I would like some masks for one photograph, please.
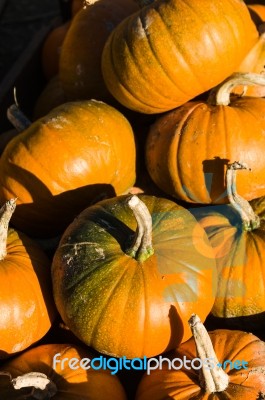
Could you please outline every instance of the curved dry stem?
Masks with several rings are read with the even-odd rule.
[[[189,323],[195,342],[198,356],[201,360],[210,359],[214,362],[214,367],[210,369],[203,364],[201,371],[200,382],[201,387],[208,393],[222,392],[228,387],[229,383],[229,378],[225,371],[219,366],[219,361],[216,356],[213,346],[208,333],[206,329],[196,314],[193,314],[189,320]]]
[[[265,86],[265,76],[260,74],[254,73],[235,73],[228,78],[223,82],[211,91],[208,100],[208,104],[228,106],[230,103],[230,95],[233,89],[238,86],[251,86],[256,85]]]
[[[227,166],[226,181],[228,198],[230,203],[239,213],[243,223],[243,229],[247,231],[252,231],[260,226],[260,218],[254,212],[251,206],[247,200],[242,197],[237,193],[236,182],[236,178],[237,170],[247,169],[250,170],[250,168],[244,163],[237,161]]]
[[[154,252],[152,244],[152,218],[146,205],[135,195],[128,200],[128,204],[131,209],[132,210],[137,222],[137,229],[133,245],[125,253],[129,255],[139,261],[144,261],[151,256]]]
[[[18,132],[22,132],[23,131],[31,125],[31,122],[20,109],[17,104],[12,104],[7,110],[7,117],[10,122]]]

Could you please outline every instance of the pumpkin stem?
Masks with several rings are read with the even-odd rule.
[[[12,216],[15,210],[16,206],[16,199],[10,199],[1,207],[0,212],[0,260],[2,260],[6,257],[7,251],[6,253],[7,240],[9,223]]]
[[[30,372],[10,380],[15,390],[25,389],[28,388],[32,391],[26,395],[33,399],[44,400],[48,400],[54,396],[57,392],[57,388],[55,384],[44,374],[39,372]]]
[[[189,320],[189,324],[195,341],[198,356],[201,360],[210,359],[214,363],[214,367],[210,369],[208,366],[203,365],[201,370],[200,384],[204,389],[208,393],[223,392],[228,386],[229,382],[229,378],[223,369],[219,366],[220,364],[217,358],[211,341],[208,333],[206,329],[196,314],[193,314]]]
[[[209,104],[226,106],[230,104],[230,95],[233,89],[238,86],[251,86],[256,85],[265,86],[265,76],[260,74],[254,73],[236,73],[233,74],[219,85],[214,88],[210,93],[207,101]]]
[[[154,254],[154,250],[152,244],[152,218],[146,205],[135,195],[128,200],[128,204],[131,209],[132,210],[137,222],[137,229],[133,245],[125,253],[129,255],[137,260],[142,262]]]
[[[7,117],[10,122],[18,132],[22,132],[23,131],[31,125],[31,122],[24,114],[20,109],[17,104],[12,104],[7,110]]]
[[[252,231],[260,226],[260,219],[254,212],[251,206],[248,201],[239,195],[236,190],[236,171],[240,169],[246,169],[250,170],[246,164],[238,161],[228,165],[227,170],[226,177],[227,189],[227,193],[230,204],[237,210],[240,215],[243,222],[243,229],[246,231]]]

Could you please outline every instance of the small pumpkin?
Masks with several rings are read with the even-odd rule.
[[[46,255],[36,243],[24,234],[8,227],[10,219],[16,207],[16,203],[13,198],[4,204],[0,210],[0,282],[1,286],[0,297],[0,359],[8,357],[27,348],[41,339],[49,330],[56,314],[55,306],[53,301],[50,271],[50,261]]]
[[[126,400],[127,397],[122,385],[116,375],[112,374],[110,370],[104,370],[103,368],[93,369],[90,365],[91,361],[95,358],[95,354],[89,350],[72,344],[44,344],[26,351],[20,355],[5,363],[0,368],[0,388],[2,400],[9,400],[21,398],[29,398],[43,400],[47,400],[51,398],[55,400],[102,400],[110,399],[121,400]],[[97,367],[100,364],[94,362]]]
[[[54,296],[58,310],[64,322],[79,339],[99,352],[117,357],[149,357],[175,347],[190,337],[190,330],[186,322],[191,312],[199,312],[203,320],[208,315],[214,302],[216,283],[215,260],[209,246],[209,250],[206,256],[200,250],[207,238],[203,230],[188,210],[167,199],[144,195],[134,196],[127,195],[105,200],[87,208],[72,222],[63,235],[54,256],[52,266],[52,276]]]
[[[265,390],[265,343],[252,334],[240,331],[224,330],[220,329],[208,333],[197,315],[192,315],[189,321],[193,334],[192,338],[168,355],[169,360],[177,367],[167,368],[168,364],[164,362],[161,369],[153,369],[149,375],[145,374],[137,389],[136,400],[164,400],[168,399],[177,400],[217,400],[225,399],[256,400],[264,398]],[[179,365],[182,360],[182,367]]]
[[[211,312],[215,317],[224,318],[244,317],[264,313],[265,311],[265,290],[264,286],[265,272],[265,264],[264,260],[265,252],[265,227],[264,212],[265,208],[264,197],[252,200],[249,204],[237,191],[236,176],[238,170],[244,170],[247,166],[238,162],[234,162],[227,167],[227,190],[230,204],[219,206],[207,206],[198,208],[194,208],[190,210],[205,230],[207,234],[216,257],[218,273],[218,287],[214,305]]]
[[[57,26],[50,31],[44,41],[41,51],[41,60],[42,68],[45,78],[49,81],[53,77],[58,74],[59,70],[59,62],[61,50],[62,45],[66,35],[70,26],[70,21],[69,21]]]
[[[187,1],[179,0],[161,0],[153,2],[127,18],[114,29],[106,42],[102,55],[102,74],[108,89],[117,100],[126,107],[135,111],[148,114],[157,114],[173,109],[185,103],[196,96],[205,92],[217,85],[234,72],[240,63],[258,39],[258,32],[251,18],[247,7],[243,1],[233,0],[224,0],[216,2],[191,0]]]
[[[248,8],[251,16],[257,27],[264,22],[265,22],[265,5],[260,3],[255,3],[257,4],[248,4]]]
[[[59,66],[59,77],[68,100],[95,99],[109,102],[111,97],[105,85],[101,71],[101,56],[104,45],[110,33],[116,25],[129,15],[138,10],[138,6],[134,0],[85,0],[83,8],[78,11],[73,17],[69,30],[62,45]]]
[[[230,96],[231,91],[238,85],[265,85],[265,77],[258,74],[242,74],[238,73],[230,77],[210,93],[208,100],[193,100],[157,118],[156,122],[150,127],[146,145],[146,165],[150,176],[157,186],[166,193],[176,198],[190,203],[213,204],[221,204],[228,203],[225,181],[225,173],[227,164],[237,160],[244,160],[254,172],[246,170],[238,178],[238,191],[247,201],[265,195],[264,175],[265,171],[265,160],[264,156],[265,146],[264,136],[265,128],[265,98]]]
[[[0,200],[4,202],[12,197],[17,197],[17,208],[12,221],[14,226],[33,237],[52,237],[61,233],[79,212],[90,204],[102,198],[121,194],[135,183],[135,171],[136,155],[134,135],[130,123],[120,112],[105,103],[94,100],[65,103],[53,109],[45,116],[35,121],[8,143],[0,159]]]

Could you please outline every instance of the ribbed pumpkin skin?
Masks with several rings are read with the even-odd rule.
[[[19,356],[4,364],[1,368],[2,371],[10,373],[13,378],[32,372],[39,372],[44,374],[57,386],[57,393],[51,398],[55,400],[104,400],[109,399],[122,400],[126,400],[126,394],[120,382],[117,377],[106,370],[94,370],[91,368],[86,370],[80,367],[76,369],[71,369],[68,363],[73,358],[80,360],[87,358],[91,360],[95,357],[91,351],[78,346],[74,346],[70,344],[46,344],[30,349]],[[1,395],[3,400],[14,400],[18,399],[18,390],[13,390],[4,386],[4,379],[2,376],[0,384]],[[57,362],[54,368],[53,359],[58,352],[62,355],[55,360],[63,362],[66,358],[69,360],[61,364]]]
[[[230,360],[234,362],[237,360],[248,362],[247,369],[238,369],[229,370],[229,362],[224,369],[229,377],[229,385],[225,391],[208,394],[200,388],[199,373],[200,370],[189,370],[185,369],[177,370],[168,370],[166,362],[161,370],[157,369],[152,371],[150,375],[145,375],[139,385],[135,400],[163,400],[167,399],[178,400],[251,400],[262,398],[258,395],[265,391],[264,359],[265,355],[265,344],[255,336],[249,333],[238,331],[223,330],[219,329],[209,333],[218,360],[222,363],[226,360]],[[192,338],[180,346],[176,351],[171,353],[170,359],[185,357],[192,362],[197,356],[194,339]]]
[[[93,99],[108,101],[111,98],[103,79],[101,71],[101,56],[105,42],[113,29],[127,16],[137,11],[139,8],[134,0],[98,0],[94,3],[86,6],[76,13],[72,20],[70,28],[66,35],[64,42],[61,49],[59,68],[59,76],[68,100]]]
[[[237,178],[237,185],[238,191],[247,201],[265,195],[265,183],[264,179],[265,167],[264,153],[265,149],[265,99],[261,98],[242,97],[231,101],[230,106],[217,106],[198,101],[188,102],[183,106],[160,117],[150,128],[146,146],[146,163],[149,174],[158,187],[176,198],[192,203],[219,204],[228,202],[225,183],[225,175],[226,165],[237,160],[243,160],[253,171],[242,171]]]
[[[7,241],[7,255],[0,263],[0,280],[1,284],[0,299],[0,358],[5,358],[27,348],[42,338],[50,328],[56,314],[52,293],[52,288],[50,276],[50,261],[40,248],[31,240],[24,235],[13,230],[9,229]]]
[[[27,129],[9,142],[0,160],[0,202],[17,196],[17,208],[12,219],[13,226],[35,237],[50,236],[62,232],[79,212],[93,202],[102,198],[121,194],[135,183],[135,145],[133,131],[127,119],[119,112],[104,103],[95,101],[85,101],[64,104],[54,109],[46,116],[36,121]]]
[[[188,339],[191,335],[187,321],[192,312],[198,312],[203,321],[209,313],[214,301],[216,282],[215,260],[208,244],[206,256],[201,249],[207,241],[204,231],[187,210],[171,201],[152,196],[138,195],[148,208],[153,220],[153,239],[154,254],[142,263],[124,253],[136,231],[136,221],[126,202],[127,196],[105,200],[83,211],[67,229],[55,253],[52,266],[52,276],[55,300],[58,310],[66,324],[77,337],[100,352],[119,357],[131,358],[156,355],[168,349],[175,348],[179,343]]]
[[[260,198],[250,202],[255,213],[260,216],[261,223],[260,227],[252,231],[247,232],[242,229],[242,221],[237,211],[231,205],[215,206],[190,209],[192,213],[196,218],[205,230],[215,254],[219,279],[217,292],[215,302],[211,312],[215,317],[226,318],[245,316],[261,313],[265,311],[265,238],[264,199]]]
[[[139,12],[129,17],[116,27],[109,37],[104,48],[102,56],[102,69],[105,82],[109,90],[120,103],[133,110],[148,114],[159,113],[173,109],[222,82],[227,77],[234,72],[247,53],[258,39],[258,33],[244,2],[239,0],[223,0],[216,2],[205,0],[201,1],[193,0],[186,1],[180,0],[159,0],[144,8]]]

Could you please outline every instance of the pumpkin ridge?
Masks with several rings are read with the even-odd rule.
[[[143,72],[139,66],[138,57],[135,57],[131,47],[127,39],[127,35],[125,32],[125,37],[124,42],[128,52],[127,56],[130,61],[137,70],[137,75],[135,79],[138,85],[140,85],[139,89],[140,93],[145,91],[150,94],[151,92],[157,96],[162,96],[162,100],[168,100],[170,103],[170,97],[165,96],[165,93],[161,94],[161,93],[154,85],[150,86],[143,76]],[[111,46],[112,50],[112,66],[114,67],[115,73],[119,78],[119,84],[122,84],[125,89],[142,104],[160,110],[160,106],[154,105],[147,101],[140,100],[138,96],[140,96],[136,92],[132,93],[132,89],[131,89],[124,83],[123,76],[123,69],[120,74],[117,71],[116,65],[115,65],[113,56],[114,52],[113,46]],[[126,31],[127,32],[130,30],[131,26],[135,23],[136,19],[130,18],[129,23],[125,25]],[[146,32],[140,14],[139,15],[137,20],[141,22],[141,26],[144,32]],[[144,34],[148,44],[150,43],[149,39],[147,34]],[[155,56],[151,51],[151,56],[155,58]],[[151,97],[151,103],[152,101],[152,95]],[[113,35],[115,39],[117,38]]]
[[[190,98],[190,94],[181,87],[176,82],[170,75],[166,69],[166,67],[162,59],[162,63],[160,60],[150,40],[150,35],[146,34],[146,38],[148,42],[151,52],[151,56],[153,56],[160,68],[160,72],[162,71],[166,78],[167,79],[176,87],[178,91],[182,92],[182,93]],[[172,35],[168,30],[168,25],[165,20],[162,16],[156,9],[157,8],[153,7],[153,12],[157,12],[157,16],[163,23],[165,27],[165,31],[163,33],[164,35],[167,34],[167,39],[169,38],[171,41],[171,45],[178,53],[178,61],[180,57],[182,58],[185,64],[186,68],[188,68],[190,73],[195,76],[194,72],[188,64],[183,55],[179,50],[176,45],[176,44],[173,39]],[[145,25],[142,20],[140,13],[139,15],[139,19],[141,20],[142,24],[143,30],[145,30],[144,25]],[[163,97],[167,99],[173,99],[174,97],[175,96],[166,97],[164,92]],[[161,96],[163,94],[158,90],[159,95]],[[180,85],[183,82],[179,82]],[[167,42],[168,44],[168,39]]]

